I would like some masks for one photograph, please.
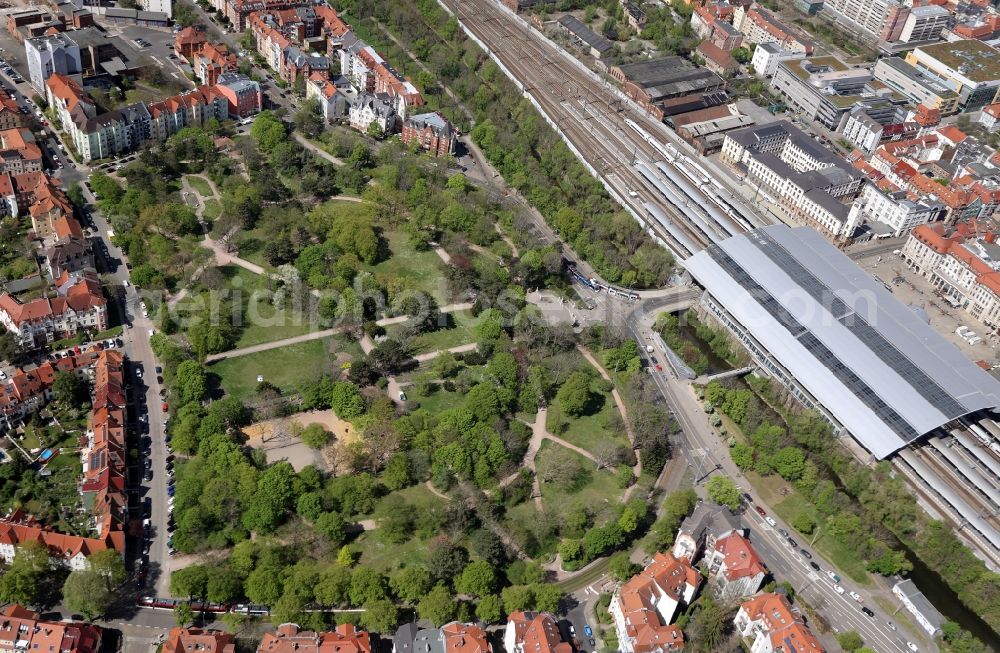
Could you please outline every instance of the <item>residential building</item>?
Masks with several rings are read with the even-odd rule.
[[[549,613],[518,611],[510,614],[508,618],[504,633],[504,648],[506,653],[573,653],[572,644],[562,640],[556,617]]]
[[[1000,382],[972,362],[887,289],[813,229],[780,224],[763,227],[708,247],[685,261],[688,272],[706,291],[700,303],[700,316],[727,329],[746,349],[758,370],[808,408],[814,409],[830,421],[835,434],[849,434],[859,446],[855,451],[860,458],[882,460],[911,445],[925,435],[967,414],[1000,406]],[[973,516],[969,528],[990,530]]]
[[[117,547],[110,537],[100,539],[63,534],[46,528],[18,510],[0,519],[0,560],[7,564],[13,562],[22,546],[29,542],[43,544],[49,552],[50,562],[54,565],[67,568],[73,571],[85,570],[89,568],[87,557],[98,552],[113,548],[124,553],[124,538],[120,538],[121,549]]]
[[[235,653],[235,638],[230,634],[223,631],[175,627],[170,630],[162,644],[162,653],[190,653],[194,651],[201,653]]]
[[[54,653],[100,653],[103,632],[100,626],[72,621],[49,621],[41,619],[39,614],[16,604],[10,604],[0,616],[0,643],[5,651],[34,651]]]
[[[718,540],[705,550],[704,563],[718,595],[723,601],[732,602],[754,595],[762,586],[769,572],[762,559],[745,536],[736,529]]]
[[[722,160],[735,168],[749,184],[766,193],[773,195],[775,202],[792,217],[821,231],[830,240],[839,242],[852,238],[857,224],[850,222],[850,203],[861,189],[865,176],[842,159],[832,154],[800,130],[786,121],[727,132],[722,150]]]
[[[318,0],[212,0],[213,6],[229,19],[236,31],[243,32],[247,29],[249,16],[255,12],[273,12],[304,7],[314,7],[323,3]]]
[[[1000,104],[991,104],[984,107],[983,108],[980,114],[979,123],[983,125],[991,134],[1000,128]]]
[[[696,54],[704,59],[704,65],[707,69],[720,76],[727,77],[734,75],[739,71],[739,64],[729,53],[713,43],[709,41],[704,41],[696,47]]]
[[[352,44],[339,50],[341,65],[341,74],[347,78],[360,93],[378,94],[383,93],[390,99],[397,115],[404,120],[410,112],[422,106],[425,102],[416,87],[397,72],[372,48],[362,41],[356,39]]]
[[[823,646],[806,625],[805,620],[797,608],[793,607],[783,593],[769,593],[760,595],[742,603],[734,619],[735,630],[745,639],[751,642],[750,653],[825,653]]]
[[[902,6],[898,0],[824,0],[824,11],[833,15],[837,23],[864,42],[873,43],[879,40],[894,40],[885,32],[890,32],[893,22]]]
[[[4,89],[0,89],[0,130],[13,129],[26,126],[30,119],[25,115],[20,112],[18,102],[10,97]]]
[[[36,142],[33,133],[28,129],[24,128],[0,129],[0,174],[19,174],[27,172],[41,172],[43,164],[42,153]]]
[[[915,103],[940,111],[941,115],[950,115],[960,110],[960,98],[958,94],[938,78],[908,63],[904,59],[897,57],[883,57],[877,61],[873,73],[875,78]]]
[[[235,54],[229,51],[228,47],[222,44],[203,43],[190,60],[197,80],[204,85],[213,85],[217,84],[220,76],[226,73],[236,73],[238,69],[238,60]]]
[[[384,94],[377,95],[366,93],[360,93],[355,101],[350,107],[348,114],[349,123],[351,127],[359,131],[368,133],[373,129],[380,135],[390,134],[395,132],[398,120],[398,116],[388,96]]]
[[[492,653],[492,648],[488,642],[486,632],[477,625],[457,622],[451,622],[439,628],[418,629],[415,624],[406,624],[398,629],[393,638],[393,653]]]
[[[813,53],[815,46],[811,41],[799,37],[789,28],[779,21],[766,9],[759,5],[753,4],[749,6],[740,6],[736,8],[733,20],[733,26],[743,34],[746,42],[754,44],[771,43],[777,43],[782,49],[790,51],[801,52],[807,56]]]
[[[194,90],[150,105],[147,110],[148,118],[148,133],[147,138],[162,142],[171,135],[188,126],[201,127],[211,120],[223,121],[229,117],[229,102],[219,91],[217,86],[201,86]]]
[[[331,122],[335,119],[347,116],[347,104],[345,95],[337,87],[335,82],[321,75],[313,75],[306,81],[306,96],[307,100],[315,99],[319,102],[321,114],[326,122]]]
[[[242,119],[258,114],[263,110],[263,93],[259,83],[242,74],[236,73],[224,73],[219,76],[214,91],[221,95],[228,102],[228,114],[230,118]]]
[[[30,172],[13,175],[9,174],[0,175],[0,213],[16,217],[30,217],[34,237],[44,239],[57,227],[59,219],[73,215],[73,207],[56,180],[41,172]],[[71,221],[78,227],[76,220]],[[69,231],[75,233],[75,228]]]
[[[993,233],[979,234],[972,223],[961,223],[952,228],[941,224],[926,224],[914,229],[902,249],[902,256],[909,268],[927,278],[948,303],[967,312],[971,317],[991,328],[1000,327],[1000,248]]]
[[[906,104],[905,99],[874,78],[871,71],[865,68],[850,68],[836,57],[815,57],[781,62],[772,80],[771,87],[785,97],[788,103],[831,130],[840,131],[848,114],[854,107],[863,106],[868,114],[880,122],[892,122]]]
[[[739,532],[743,530],[738,518],[727,508],[711,502],[699,502],[689,516],[683,520],[676,535],[672,552],[674,557],[693,563],[699,559],[703,551],[714,548],[717,541],[733,532]]]
[[[684,644],[682,631],[675,625],[671,625],[680,607],[689,604],[694,598],[702,583],[701,574],[685,560],[676,558],[672,553],[656,553],[647,567],[620,587],[611,599],[609,611],[614,621],[621,653],[660,653],[682,649]]]
[[[444,156],[454,154],[457,135],[451,124],[442,116],[438,113],[427,113],[410,117],[403,122],[401,139],[406,144],[418,143],[421,148],[438,156]]]
[[[172,18],[172,0],[142,0],[143,9],[147,12],[157,13],[162,14],[169,18]]]
[[[852,207],[852,211],[859,211],[862,222],[879,223],[887,227],[887,234],[892,237],[900,237],[909,233],[917,226],[943,218],[945,214],[945,207],[935,202],[914,201],[906,191],[884,192],[872,184],[866,184],[861,194]]]
[[[93,527],[98,537],[110,537],[115,542],[122,541],[128,514],[126,436],[127,410],[124,358],[120,352],[113,350],[97,351],[94,367],[92,407],[84,446],[81,452],[84,473],[80,488],[84,506],[91,506]],[[57,284],[66,284],[68,275],[64,272]]]
[[[786,50],[776,43],[761,43],[754,49],[752,57],[751,64],[755,72],[759,75],[768,78],[773,77],[780,62],[804,58],[806,54],[800,51]]]
[[[107,312],[107,303],[102,293],[99,281],[84,277],[53,297],[43,297],[23,303],[7,292],[0,294],[0,324],[15,336],[20,347],[35,348],[61,339],[73,337],[80,331],[100,332],[108,329]]]
[[[347,623],[338,625],[333,631],[322,632],[302,631],[297,624],[287,623],[278,626],[277,631],[273,633],[265,633],[257,649],[257,653],[371,653],[370,635],[364,631],[357,630],[354,625]]]
[[[571,14],[565,14],[556,21],[557,25],[572,37],[577,45],[596,58],[602,58],[611,53],[614,47],[610,40],[595,33],[581,21]]]
[[[881,143],[914,138],[919,134],[921,127],[917,122],[908,120],[883,124],[874,119],[864,108],[859,106],[852,109],[848,115],[841,132],[844,139],[850,142],[866,154],[871,154]]]
[[[905,43],[915,43],[931,41],[937,41],[940,37],[943,30],[947,27],[952,14],[943,6],[933,5],[916,6],[909,9],[898,41]]]
[[[940,82],[953,89],[959,96],[962,110],[973,111],[1000,100],[1000,52],[981,41],[970,39],[917,47],[906,56],[906,61],[928,75],[937,78]]]
[[[102,15],[102,22],[107,23],[121,25],[135,25],[145,27],[153,27],[164,28],[169,26],[170,22],[170,17],[165,13],[148,11],[130,8],[110,7],[104,7]]]
[[[919,624],[930,637],[934,638],[941,634],[946,619],[916,587],[912,580],[907,579],[899,582],[893,586],[892,591],[900,600],[906,608],[916,619]]]
[[[199,49],[209,41],[204,31],[193,27],[185,27],[175,34],[174,41],[174,51],[177,56],[187,61],[191,60]]]
[[[743,45],[743,35],[730,24],[720,18],[716,17],[711,24],[711,32],[709,38],[710,42],[726,52],[729,52]]]
[[[620,0],[627,20],[631,28],[639,32],[645,26],[647,19],[646,13],[641,9],[639,5],[633,2],[626,0]]]
[[[80,81],[83,69],[79,45],[64,34],[58,33],[25,40],[25,56],[29,72],[29,81],[38,91],[45,92],[45,81],[53,74],[63,75]]]
[[[54,280],[64,273],[72,273],[95,269],[95,261],[90,247],[86,240],[71,235],[60,238],[45,249],[45,273],[50,279]]]

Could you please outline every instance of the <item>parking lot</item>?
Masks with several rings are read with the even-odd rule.
[[[161,29],[130,25],[105,25],[108,35],[120,36],[125,44],[153,60],[169,79],[188,88],[194,88],[195,84],[186,75],[193,72],[188,64],[180,59],[173,57],[174,32],[168,28]],[[149,46],[141,46],[144,41]]]
[[[986,326],[971,318],[964,309],[954,308],[935,293],[935,289],[927,279],[907,269],[906,265],[899,256],[889,253],[856,260],[859,265],[890,286],[897,299],[910,306],[922,309],[927,316],[929,325],[947,340],[955,345],[972,361],[985,361],[991,365],[999,364],[997,346],[1000,341],[995,334],[991,335]],[[963,325],[983,339],[972,346],[956,333],[956,329]]]

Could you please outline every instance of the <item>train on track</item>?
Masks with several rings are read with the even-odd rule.
[[[605,291],[611,296],[617,296],[630,301],[638,301],[641,297],[633,291],[620,288],[607,284],[603,284],[593,277],[586,277],[577,270],[575,262],[566,260],[565,263],[566,268],[571,278],[588,287],[597,292]]]

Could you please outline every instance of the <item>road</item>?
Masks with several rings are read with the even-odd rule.
[[[830,579],[813,571],[802,554],[791,547],[775,529],[780,528],[794,532],[788,525],[776,520],[776,526],[771,526],[753,510],[747,510],[743,517],[744,525],[752,530],[751,540],[777,579],[789,581],[802,597],[838,631],[855,630],[864,638],[866,644],[883,653],[908,651],[903,631],[893,631],[886,624],[888,617],[870,601],[868,606],[876,612],[874,620],[861,613],[860,606],[846,594],[854,590],[863,597],[875,588],[864,588],[845,577],[840,583],[845,589],[845,595],[834,593]],[[753,495],[743,474],[732,462],[728,454],[728,444],[722,441],[709,424],[707,416],[686,382],[669,377],[667,373],[653,371],[651,375],[680,428],[677,438],[678,448],[686,458],[695,478],[696,490],[704,497],[704,481],[712,474],[718,472],[732,479],[746,491]],[[626,316],[626,325],[639,343],[652,343],[652,325],[656,314],[647,314],[645,307],[640,305]],[[835,568],[814,551],[810,551],[815,562],[824,570]],[[666,369],[670,369],[666,361],[658,351],[648,357]],[[754,502],[771,515],[769,508],[754,495]],[[654,365],[647,365],[648,369],[655,370]]]
[[[572,149],[596,172],[614,197],[644,222],[648,219],[645,204],[654,205],[667,214],[688,239],[703,247],[708,241],[686,215],[695,209],[672,205],[646,179],[633,164],[636,160],[648,162],[664,161],[662,153],[629,125],[626,118],[660,142],[668,142],[682,152],[691,153],[690,148],[659,121],[649,116],[623,94],[537,32],[523,19],[493,0],[441,0],[442,4],[458,17],[460,23],[514,79],[547,117],[562,133]],[[702,160],[698,160],[723,184],[724,192],[755,225],[769,224],[771,220],[742,203],[726,185],[729,175]],[[650,223],[657,238],[684,258],[687,247],[654,221]],[[730,226],[743,231],[734,221]]]

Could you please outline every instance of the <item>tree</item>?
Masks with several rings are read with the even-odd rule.
[[[345,534],[345,522],[343,518],[339,513],[330,511],[322,514],[315,520],[315,528],[322,534],[332,543],[336,545],[343,542]],[[353,562],[348,548],[347,553],[349,564]]]
[[[803,511],[795,515],[790,522],[790,524],[793,528],[802,533],[808,535],[812,534],[816,526],[816,520],[807,512]]]
[[[107,580],[99,574],[91,570],[78,570],[70,573],[65,582],[62,589],[64,602],[70,610],[81,613],[89,620],[105,614],[115,600],[115,595],[108,586]]]
[[[531,609],[535,604],[533,586],[510,586],[502,589],[501,595],[504,611],[508,614],[515,611]]]
[[[206,375],[203,366],[194,360],[188,360],[181,362],[174,370],[173,389],[178,394],[179,403],[184,404],[195,401],[200,401],[205,395],[207,388]]]
[[[857,632],[852,630],[853,631],[846,631],[837,635],[837,640],[843,650],[847,653],[853,653],[859,649],[864,645],[863,639]]]
[[[710,499],[718,504],[723,505],[735,510],[740,507],[741,497],[740,491],[732,480],[724,476],[717,475],[710,478],[706,484],[706,490]]]
[[[300,110],[295,114],[294,123],[295,129],[310,138],[315,138],[320,135],[324,128],[323,117],[321,113],[321,108],[318,99],[314,98],[305,102]]]
[[[484,560],[477,560],[466,566],[461,575],[456,581],[455,585],[457,592],[477,597],[482,597],[492,593],[496,589],[497,579],[495,571],[490,563]]]
[[[487,624],[498,622],[502,619],[502,603],[500,598],[496,595],[489,595],[481,598],[476,607],[476,615],[478,619]]]
[[[121,555],[115,549],[108,549],[94,553],[88,557],[89,569],[104,580],[108,590],[113,590],[124,582],[127,577],[127,572]]]
[[[363,415],[366,409],[365,403],[358,386],[350,382],[338,381],[332,386],[330,397],[330,405],[339,418],[346,420],[353,420]]]
[[[369,567],[359,566],[352,572],[349,596],[352,604],[359,606],[385,599],[387,595],[386,579],[381,573]]]
[[[806,461],[804,452],[800,448],[792,446],[788,446],[779,450],[771,459],[771,464],[779,475],[786,480],[791,481],[797,480],[801,477],[804,470]]]
[[[730,625],[729,615],[713,600],[708,596],[703,596],[700,601],[701,606],[694,616],[690,627],[692,639],[696,642],[699,650],[705,653],[709,653],[717,650],[728,634]]]
[[[383,599],[364,604],[365,611],[360,618],[360,625],[369,631],[384,633],[391,633],[399,624],[399,610],[395,604],[389,599]]]
[[[432,581],[430,573],[424,566],[409,566],[399,570],[390,579],[389,584],[394,594],[402,600],[410,604],[415,604],[429,592],[432,586]]]
[[[641,569],[639,565],[631,562],[630,557],[630,553],[625,551],[614,554],[609,560],[609,571],[615,578],[622,582],[626,581],[636,574]]]
[[[398,452],[389,458],[382,476],[382,482],[388,489],[393,491],[400,490],[407,487],[413,483],[410,457],[404,452]]]
[[[203,565],[193,565],[172,572],[170,580],[170,591],[172,595],[181,597],[194,598],[203,598],[207,592],[208,575],[207,568]]]
[[[418,603],[417,612],[420,618],[430,620],[435,627],[439,627],[453,620],[457,612],[457,606],[449,589],[444,584],[439,583]]]
[[[754,463],[754,451],[751,446],[743,443],[738,443],[730,449],[730,456],[734,464],[742,470],[747,470],[753,467]]]
[[[887,548],[880,556],[869,561],[865,567],[868,571],[885,576],[894,576],[911,571],[913,567],[912,563],[907,559],[905,553],[901,551],[895,551]]]
[[[89,393],[85,382],[73,373],[60,371],[55,374],[52,388],[56,401],[66,406],[73,407],[79,407],[85,404],[89,398]]]
[[[584,465],[579,455],[562,446],[549,449],[547,456],[538,461],[537,472],[539,480],[545,483],[551,483],[565,492],[571,492],[585,483],[589,475],[589,471]]]
[[[308,446],[315,449],[320,449],[326,446],[331,440],[332,434],[324,428],[322,424],[316,423],[311,423],[302,430],[300,434],[301,440]]]
[[[384,499],[380,508],[380,516],[378,522],[378,532],[388,543],[399,544],[410,539],[413,533],[414,508],[397,495],[391,495]]]
[[[177,625],[183,627],[189,624],[193,623],[195,615],[189,602],[184,602],[176,605],[173,612]]]
[[[738,62],[741,64],[746,64],[750,62],[752,57],[752,52],[748,48],[740,46],[734,49],[730,52],[731,56]]]
[[[532,586],[532,590],[534,597],[534,607],[536,610],[555,613],[559,612],[559,605],[562,601],[563,595],[559,588],[555,585],[549,584],[539,584]]]
[[[589,375],[583,372],[578,371],[571,374],[559,389],[556,395],[556,400],[565,414],[571,417],[577,417],[584,414],[590,406],[592,399],[590,384],[591,380]]]

